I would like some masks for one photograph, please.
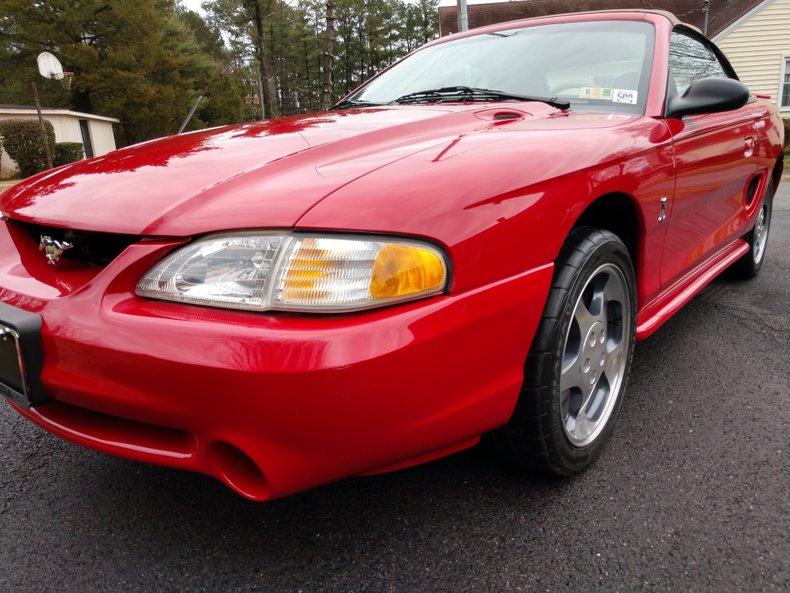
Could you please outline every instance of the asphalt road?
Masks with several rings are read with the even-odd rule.
[[[557,481],[515,473],[492,462],[476,449],[432,464],[380,477],[352,479],[262,506],[246,502],[208,478],[111,458],[76,447],[43,433],[0,404],[0,591],[209,591],[389,591],[401,593],[481,591],[739,591],[790,591],[790,245],[790,180],[777,200],[767,258],[761,277],[749,283],[719,278],[650,340],[638,346],[627,398],[610,444],[597,465],[575,480]]]

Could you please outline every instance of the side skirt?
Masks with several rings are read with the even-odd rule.
[[[696,295],[708,284],[742,256],[749,251],[749,246],[743,239],[738,239],[724,248],[689,272],[638,313],[636,334],[637,340],[641,341],[650,336]]]

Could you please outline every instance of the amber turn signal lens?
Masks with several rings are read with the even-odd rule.
[[[447,275],[447,268],[443,254],[436,247],[411,240],[403,241],[362,236],[356,237],[311,236],[295,235],[290,241],[272,292],[272,307],[285,310],[322,311],[347,311],[370,308],[436,294],[444,291]]]
[[[370,296],[375,299],[394,299],[441,290],[446,280],[446,272],[444,262],[440,255],[433,250],[411,245],[397,244],[386,244],[380,250],[375,258],[370,286]]]

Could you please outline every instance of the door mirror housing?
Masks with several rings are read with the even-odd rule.
[[[668,102],[666,118],[681,118],[688,115],[722,112],[741,108],[749,101],[750,92],[747,86],[739,81],[727,78],[706,78],[693,83],[682,96],[672,96]]]

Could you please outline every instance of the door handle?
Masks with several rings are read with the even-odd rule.
[[[756,138],[750,136],[745,139],[744,158],[751,158],[754,154],[756,146]]]

